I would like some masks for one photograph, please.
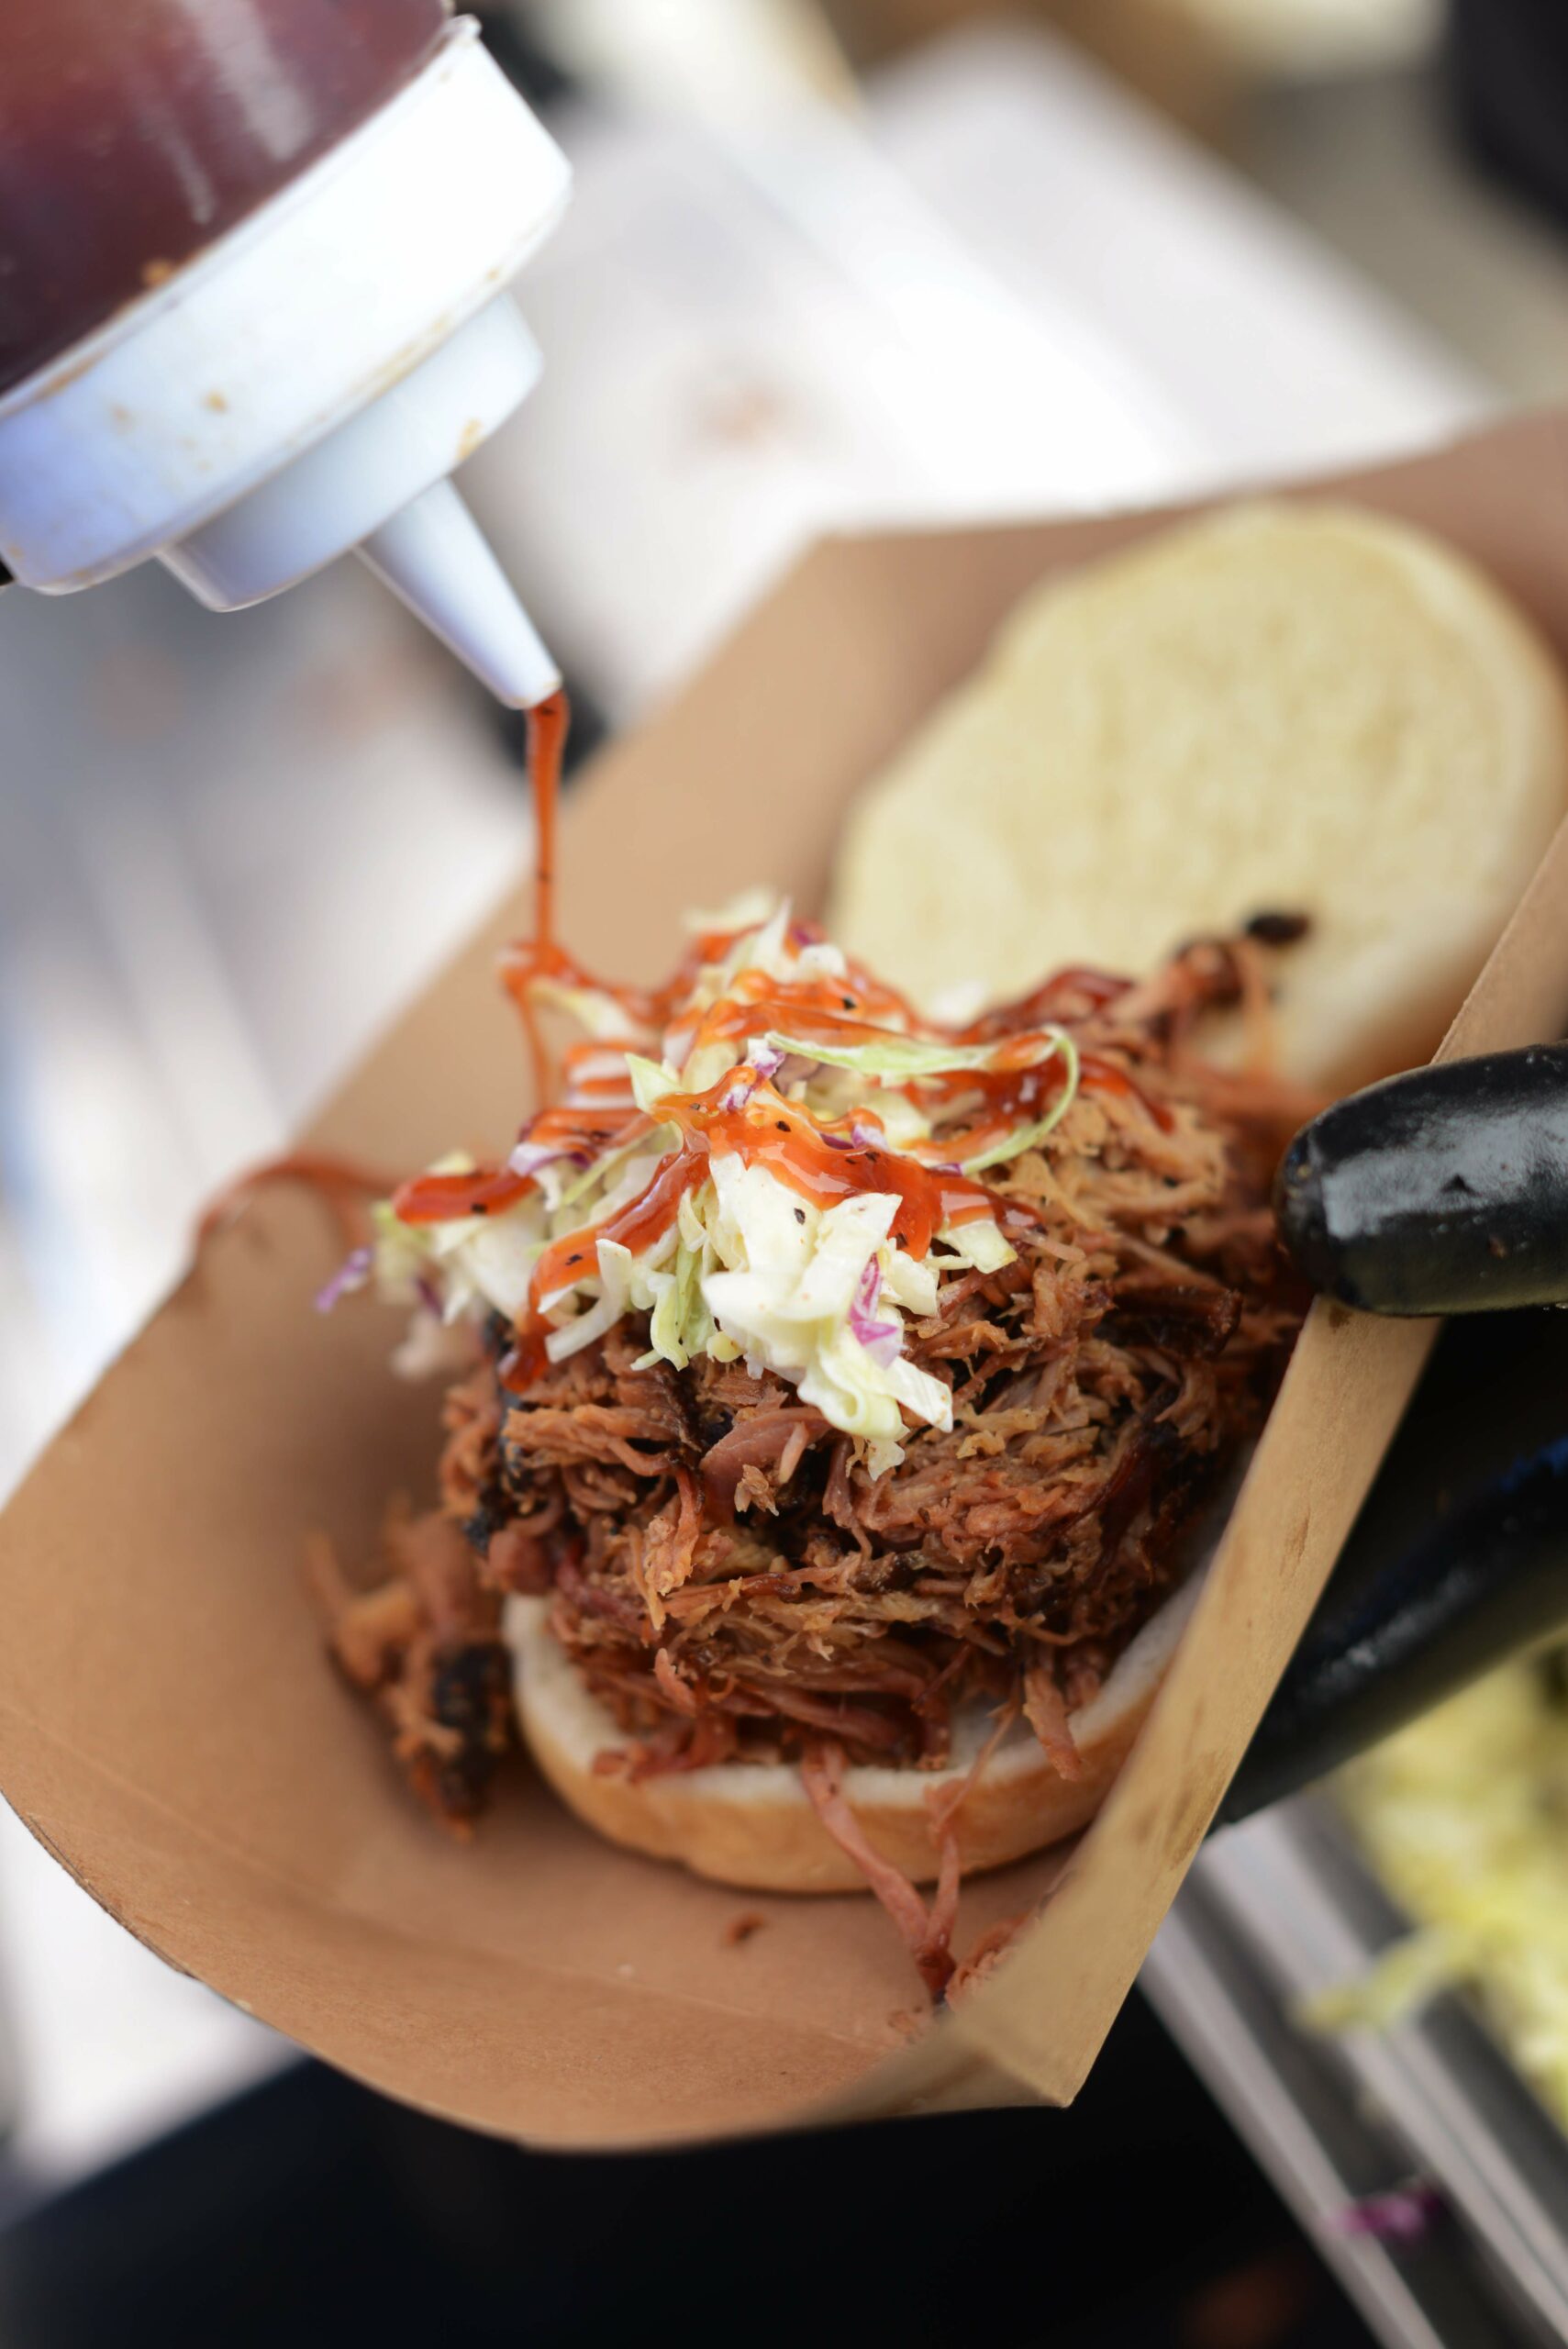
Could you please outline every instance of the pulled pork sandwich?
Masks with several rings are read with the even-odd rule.
[[[788,911],[756,908],[703,933],[662,989],[606,987],[552,954],[516,962],[514,991],[573,1013],[588,1037],[565,1054],[563,1101],[532,1119],[504,1164],[447,1160],[374,1208],[374,1240],[341,1276],[413,1307],[406,1365],[450,1365],[439,1510],[388,1520],[384,1580],[356,1591],[321,1557],[339,1663],[381,1706],[415,1786],[441,1814],[468,1820],[515,1728],[563,1799],[607,1837],[739,1887],[878,1892],[940,1989],[960,1871],[1005,1864],[1075,1829],[1093,1812],[1134,1737],[1177,1631],[1200,1512],[1265,1416],[1300,1318],[1267,1205],[1274,1163],[1304,1106],[1262,1074],[1221,1074],[1195,1052],[1194,1029],[1217,1008],[1263,1004],[1270,957],[1296,926],[1271,917],[1251,938],[1192,945],[1138,984],[1076,968],[965,1024],[929,1020]]]

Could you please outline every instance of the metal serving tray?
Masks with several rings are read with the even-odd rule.
[[[1203,1854],[1142,1973],[1142,1988],[1381,2338],[1401,2349],[1469,2349],[1492,2343],[1568,2340],[1568,2141],[1465,2002],[1448,1997],[1391,2031],[1321,2038],[1291,2021],[1302,1998],[1361,1973],[1405,1924],[1357,1856],[1327,1799],[1310,1795],[1220,1833]],[[1416,2173],[1440,2189],[1451,2215],[1417,2245],[1402,2246],[1343,2228],[1345,2206]]]

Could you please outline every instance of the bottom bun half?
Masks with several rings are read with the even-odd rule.
[[[517,1709],[524,1739],[543,1775],[574,1812],[607,1839],[648,1855],[679,1861],[698,1874],[738,1888],[795,1892],[862,1891],[865,1878],[820,1823],[794,1765],[734,1762],[635,1782],[621,1775],[595,1774],[595,1757],[625,1743],[612,1715],[593,1695],[549,1627],[550,1600],[515,1597],[507,1602],[505,1629],[513,1655]],[[1026,1723],[1015,1724],[965,1798],[954,1820],[964,1872],[998,1867],[1075,1832],[1095,1814],[1133,1743],[1195,1600],[1202,1576],[1195,1573],[1135,1636],[1092,1701],[1070,1720],[1083,1773],[1070,1780],[1058,1772]],[[952,1765],[940,1771],[860,1765],[845,1771],[841,1790],[871,1843],[913,1882],[933,1881],[940,1860],[925,1798],[962,1781],[992,1727],[984,1709],[973,1707],[955,1719]]]

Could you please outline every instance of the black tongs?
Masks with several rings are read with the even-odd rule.
[[[1551,1044],[1424,1069],[1380,1084],[1329,1108],[1295,1138],[1282,1167],[1275,1198],[1283,1240],[1315,1288],[1374,1314],[1452,1317],[1407,1418],[1221,1809],[1221,1820],[1238,1820],[1304,1787],[1507,1657],[1568,1629],[1568,1317],[1538,1309],[1568,1302],[1568,1044]]]
[[[1274,1201],[1284,1242],[1316,1289],[1363,1310],[1396,1316],[1448,1316],[1568,1302],[1568,1043],[1553,1043],[1424,1068],[1380,1083],[1329,1108],[1295,1137],[1281,1167]]]

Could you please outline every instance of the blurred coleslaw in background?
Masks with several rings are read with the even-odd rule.
[[[1322,2028],[1387,2027],[1444,1988],[1472,1989],[1512,2056],[1562,2123],[1568,2127],[1568,1649],[1510,1663],[1388,1740],[1344,1774],[1341,1798],[1356,1832],[1385,1886],[1416,1928],[1386,1952],[1371,1974],[1310,2001],[1307,2017]]]

